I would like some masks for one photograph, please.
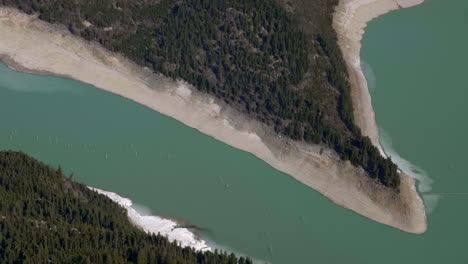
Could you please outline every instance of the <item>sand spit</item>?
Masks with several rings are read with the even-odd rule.
[[[290,175],[297,180],[318,191],[337,204],[378,222],[412,233],[423,233],[426,229],[424,210],[418,199],[412,179],[404,179],[400,196],[370,180],[362,169],[354,167],[348,162],[341,161],[334,152],[328,149],[322,151],[320,146],[299,143],[277,136],[272,130],[253,120],[249,119],[211,96],[197,92],[195,88],[181,81],[175,82],[137,66],[120,56],[109,52],[97,45],[72,36],[65,30],[40,21],[36,18],[9,8],[0,8],[0,58],[9,65],[20,71],[63,76],[94,85],[98,88],[127,98],[173,118],[199,131],[231,146],[251,153],[266,162],[273,167]]]
[[[362,70],[361,65],[360,51],[362,46],[361,41],[368,22],[380,16],[395,10],[412,7],[421,4],[425,0],[341,0],[335,11],[333,23],[333,27],[337,31],[338,39],[338,43],[343,53],[350,76],[355,119],[357,124],[361,129],[364,135],[369,136],[373,144],[378,147],[382,155],[386,155],[380,143],[379,129],[376,122],[375,113],[373,109],[367,81]],[[412,202],[417,210],[414,215],[420,220],[414,219],[420,225],[419,229],[423,232],[427,229],[427,221],[423,202],[417,193],[416,188],[412,186]],[[401,176],[404,182],[415,185],[414,181],[408,175],[402,174]]]
[[[148,233],[160,234],[167,237],[170,241],[178,241],[183,248],[187,246],[201,251],[211,251],[211,248],[207,245],[205,241],[198,239],[189,229],[179,226],[175,221],[151,215],[142,215],[132,207],[133,203],[130,199],[122,197],[115,193],[105,191],[92,187],[88,187],[90,189],[106,196],[126,209],[129,218],[131,222]]]

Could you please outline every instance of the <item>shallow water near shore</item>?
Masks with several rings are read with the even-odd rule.
[[[418,179],[418,189],[421,193],[427,209],[430,231],[421,237],[421,245],[427,252],[421,253],[419,263],[468,263],[468,206],[468,170],[465,166],[468,162],[467,147],[468,123],[466,117],[468,113],[466,79],[468,72],[468,35],[465,30],[468,23],[468,2],[453,0],[427,0],[424,4],[413,8],[390,13],[373,21],[366,30],[361,55],[364,65],[366,78],[370,81],[369,88],[381,135],[381,142],[385,150],[399,166],[402,170]]]
[[[61,165],[66,174],[73,173],[73,178],[85,184],[117,193],[151,209],[152,213],[179,219],[200,227],[199,236],[215,244],[252,257],[278,263],[468,263],[468,209],[468,195],[443,195],[429,218],[429,232],[420,236],[411,235],[371,221],[335,205],[319,194],[247,153],[232,148],[151,110],[122,98],[96,89],[89,85],[61,78],[38,76],[14,72],[0,63],[0,148],[21,150],[53,166]],[[468,97],[462,77],[466,70],[465,64],[455,65],[468,59],[459,53],[466,50],[468,42],[463,30],[468,23],[463,13],[468,7],[464,1],[440,1],[435,0],[418,7],[389,14],[371,23],[364,40],[363,57],[375,73],[375,88],[371,91],[379,123],[391,139],[394,151],[426,172],[434,181],[431,192],[467,192],[468,180],[464,166],[468,161],[463,152],[468,146],[463,136],[468,133],[465,115],[468,111],[462,103]]]

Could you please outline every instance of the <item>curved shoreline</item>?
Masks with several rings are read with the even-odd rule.
[[[345,59],[349,74],[354,111],[354,117],[356,124],[361,130],[364,135],[369,137],[371,141],[379,150],[384,157],[388,156],[381,144],[380,139],[379,131],[366,78],[363,72],[361,64],[361,55],[362,39],[366,28],[369,22],[381,16],[396,10],[412,7],[423,3],[426,0],[340,0],[339,5],[336,7],[333,19],[333,25],[338,37],[338,43]],[[425,227],[424,232],[428,224],[423,201],[416,190],[414,179],[412,188],[418,201],[423,220]],[[401,178],[408,181],[411,177],[401,172]]]
[[[198,238],[188,229],[184,227],[180,227],[175,221],[152,215],[142,215],[132,207],[133,203],[129,198],[122,197],[115,193],[102,190],[88,186],[88,188],[100,194],[104,195],[127,210],[127,214],[130,221],[147,233],[152,234],[159,234],[168,238],[170,242],[178,241],[183,248],[187,246],[201,251],[212,251],[205,241]]]
[[[407,232],[422,233],[426,230],[425,220],[422,225],[420,207],[415,197],[414,184],[410,179],[403,179],[400,194],[396,194],[391,190],[371,180],[363,170],[340,160],[336,153],[328,149],[322,152],[322,146],[295,142],[277,135],[271,129],[260,123],[245,116],[212,96],[200,93],[193,87],[182,81],[175,82],[138,66],[119,55],[111,53],[98,45],[73,36],[67,30],[43,22],[34,17],[9,8],[0,8],[0,33],[4,38],[0,41],[0,59],[17,70],[38,74],[61,76],[90,84],[105,91],[124,97],[177,120],[207,135],[238,149],[251,153],[274,168],[290,175],[300,182],[316,190],[340,206],[356,212],[370,219]]]
[[[405,8],[409,8],[423,3],[425,0],[340,0],[339,4],[336,8],[333,21],[333,25],[338,37],[338,43],[342,51],[350,76],[350,80],[352,88],[352,95],[354,110],[354,116],[356,125],[360,127],[363,134],[369,137],[374,145],[378,147],[382,155],[386,155],[380,144],[379,130],[376,122],[375,113],[372,106],[370,93],[369,93],[367,81],[362,70],[360,53],[362,45],[361,41],[368,23],[373,20],[383,15],[393,11]]]

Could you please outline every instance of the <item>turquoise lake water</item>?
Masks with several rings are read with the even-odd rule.
[[[425,187],[433,189],[425,193],[434,207],[429,216],[429,231],[421,236],[410,235],[376,223],[335,205],[314,191],[248,154],[216,141],[176,121],[123,98],[98,90],[89,85],[61,78],[38,76],[15,72],[0,63],[0,148],[21,150],[53,166],[61,165],[65,173],[73,173],[73,178],[87,185],[118,193],[148,208],[155,214],[183,220],[200,227],[199,235],[213,244],[258,259],[277,263],[468,263],[468,195],[445,194],[437,196],[433,193],[468,193],[467,156],[464,151],[468,146],[465,136],[468,132],[466,99],[468,90],[463,79],[468,73],[468,38],[465,28],[468,23],[468,1],[429,1],[421,6],[389,14],[371,23],[364,40],[363,59],[367,64],[366,73],[375,80],[370,89],[379,124],[385,132],[384,143],[391,141],[392,149],[434,181]]]

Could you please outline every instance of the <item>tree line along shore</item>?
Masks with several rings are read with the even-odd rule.
[[[188,247],[181,247],[176,241],[171,242],[165,237],[158,234],[148,234],[132,224],[129,220],[125,209],[104,195],[99,194],[63,175],[61,169],[54,169],[20,152],[0,151],[0,263],[146,263],[206,263],[243,264],[254,263],[248,258],[240,257],[220,251],[197,251]]]
[[[92,1],[28,0],[24,1],[0,0],[1,5],[14,7],[30,14],[36,14],[44,21],[65,26],[73,34],[98,43],[112,51],[120,53],[137,63],[176,79],[184,79],[202,91],[214,95],[238,110],[270,126],[279,134],[287,136],[294,140],[320,144],[332,148],[345,160],[349,160],[353,165],[362,167],[370,177],[398,191],[400,180],[396,165],[388,158],[382,157],[379,151],[354,123],[350,88],[346,66],[337,43],[336,33],[332,27],[332,16],[338,1],[321,0],[307,1],[292,0],[288,1],[266,0],[195,0],[177,1],[173,0],[151,1],[142,0],[132,1],[114,0]]]

